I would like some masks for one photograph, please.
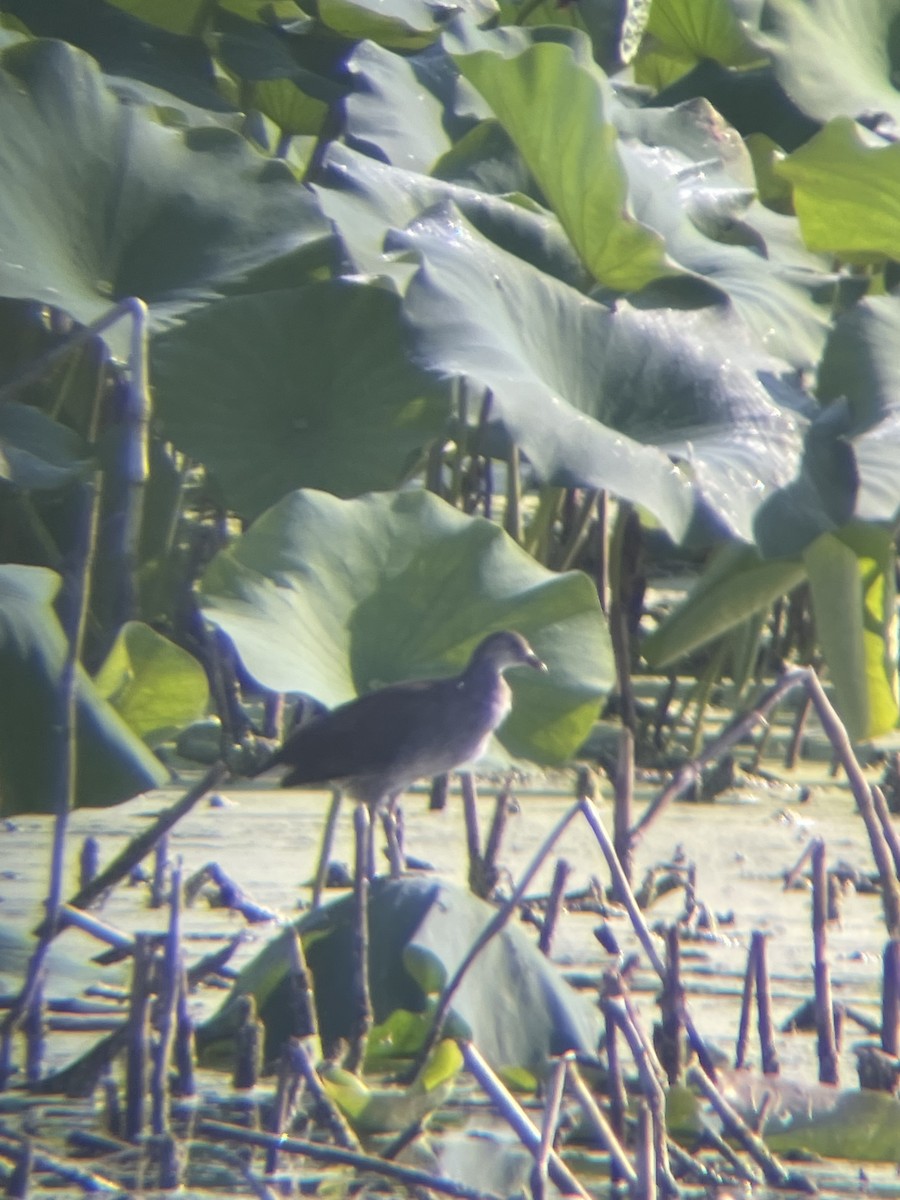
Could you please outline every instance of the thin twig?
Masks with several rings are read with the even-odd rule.
[[[318,862],[312,887],[311,908],[315,909],[320,906],[334,844],[342,797],[341,788],[333,788],[327,816],[323,831]]]
[[[753,996],[757,975],[756,965],[760,949],[761,933],[753,930],[745,968],[735,1054],[735,1069],[742,1069],[746,1064]]]
[[[871,788],[855,755],[846,728],[828,699],[817,675],[811,668],[803,673],[820,722],[835,751],[836,757],[843,767],[868,834],[873,855],[880,878],[881,894],[887,927],[891,937],[900,933],[900,888],[892,859],[875,806]]]
[[[619,1139],[585,1083],[575,1063],[570,1061],[567,1077],[567,1087],[571,1090],[581,1107],[587,1122],[592,1125],[599,1140],[608,1152],[618,1171],[619,1175],[630,1187],[637,1182],[637,1175]]]
[[[579,807],[597,839],[609,867],[616,893],[626,909],[636,934],[660,980],[664,982],[666,971],[665,964],[657,949],[651,933],[623,871],[612,842],[595,808],[588,798],[582,798]],[[690,1015],[685,1012],[685,1026],[688,1036],[706,1071],[714,1078],[715,1072],[713,1060]]]
[[[354,1153],[361,1153],[361,1146],[355,1134],[338,1107],[328,1094],[302,1039],[292,1038],[288,1041],[287,1056],[292,1066],[304,1080],[307,1088],[315,1103],[318,1114],[326,1125],[329,1133],[339,1146]]]
[[[539,937],[538,947],[541,953],[550,957],[553,939],[563,905],[566,884],[571,870],[569,863],[564,859],[558,859],[556,865],[550,892]]]
[[[549,1176],[549,1159],[554,1150],[554,1143],[559,1122],[561,1105],[564,1093],[568,1064],[566,1057],[562,1057],[553,1064],[545,1086],[545,1099],[538,1148],[531,1174],[531,1187],[533,1200],[545,1200]]]
[[[815,1003],[819,1068],[819,1082],[833,1084],[838,1083],[838,1059],[830,972],[827,957],[827,884],[824,840],[818,837],[814,842],[812,854],[812,923],[814,956]]]
[[[149,827],[131,841],[113,861],[86,888],[82,888],[68,903],[73,908],[87,908],[127,875],[152,850],[159,838],[182,818],[210,791],[217,787],[230,771],[227,765],[220,761],[213,765],[205,775],[179,800],[161,813]]]
[[[527,1150],[534,1156],[540,1151],[541,1135],[526,1113],[471,1042],[460,1042],[466,1068],[474,1077],[503,1117],[509,1124]],[[576,1195],[585,1200],[589,1200],[588,1193],[571,1173],[557,1153],[550,1148],[547,1157],[547,1170],[549,1178],[565,1195]]]
[[[352,1011],[353,1024],[349,1050],[344,1066],[351,1071],[361,1071],[365,1057],[369,1034],[373,1023],[373,1018],[369,984],[369,949],[368,904],[370,876],[370,848],[372,844],[372,823],[367,805],[359,802],[354,812],[354,823],[356,852],[353,899]]]
[[[114,1193],[119,1196],[123,1193],[120,1185],[94,1172],[78,1166],[70,1160],[66,1160],[35,1150],[33,1156],[33,1169],[42,1172],[49,1172],[73,1186],[81,1189],[87,1193]],[[17,1162],[21,1160],[26,1151],[21,1142],[0,1133],[0,1154]]]
[[[698,1090],[713,1107],[724,1125],[726,1136],[737,1140],[761,1170],[767,1183],[775,1187],[794,1190],[813,1195],[817,1189],[809,1178],[796,1172],[788,1171],[767,1148],[762,1138],[750,1129],[704,1071],[697,1067],[688,1070],[687,1081],[689,1086]]]
[[[767,942],[766,935],[760,932],[754,932],[753,937],[758,943],[758,950],[755,962],[755,973],[759,1039],[763,1073],[769,1075],[778,1075],[780,1068],[775,1041],[770,982],[768,967]]]
[[[487,944],[502,930],[518,907],[533,879],[549,855],[556,842],[581,809],[580,801],[571,807],[557,823],[536,853],[512,894],[486,925],[469,950],[445,987],[438,1002],[429,1033],[415,1063],[413,1075],[417,1073],[443,1035],[443,1028],[456,994],[468,970]]]
[[[0,1091],[6,1088],[11,1067],[11,1036],[31,1006],[40,987],[51,942],[58,931],[64,881],[66,844],[70,814],[75,803],[77,780],[77,676],[84,637],[96,541],[99,497],[99,476],[95,474],[76,491],[82,501],[81,519],[76,531],[75,566],[68,580],[69,588],[68,624],[64,623],[66,648],[54,699],[52,724],[56,733],[50,794],[54,815],[48,894],[45,904],[45,914],[18,1002],[11,1007],[0,1024]]]
[[[228,1142],[267,1149],[274,1147],[281,1153],[301,1155],[318,1162],[349,1167],[360,1172],[367,1172],[394,1180],[408,1187],[423,1187],[460,1200],[500,1200],[496,1196],[425,1172],[385,1161],[381,1158],[315,1142],[251,1131],[239,1126],[208,1120],[200,1120],[197,1129],[198,1133]]]
[[[681,767],[670,782],[648,807],[631,830],[633,846],[665,807],[699,779],[706,764],[719,758],[734,745],[743,739],[749,731],[762,721],[783,696],[795,688],[804,685],[808,672],[804,668],[787,673],[766,691],[754,708],[736,718],[692,760]]]
[[[615,773],[613,831],[613,837],[616,853],[626,878],[630,884],[633,878],[632,845],[631,832],[634,781],[635,741],[633,732],[624,725],[619,736],[618,752]]]

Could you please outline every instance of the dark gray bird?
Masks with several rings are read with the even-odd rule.
[[[442,774],[474,760],[484,752],[492,733],[502,722],[511,708],[511,692],[502,674],[511,667],[526,665],[539,670],[547,669],[521,634],[504,631],[490,634],[476,647],[464,672],[454,677],[404,682],[390,685],[347,703],[295,729],[262,769],[285,763],[290,768],[281,781],[283,788],[306,784],[335,784],[374,810],[381,802],[403,790],[418,779]]]

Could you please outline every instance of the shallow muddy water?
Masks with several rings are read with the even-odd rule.
[[[634,880],[638,886],[647,870],[677,858],[696,866],[696,897],[716,918],[718,928],[683,944],[683,972],[693,1019],[706,1040],[732,1061],[747,951],[753,930],[766,932],[776,1026],[812,995],[811,899],[807,884],[785,892],[781,881],[812,837],[825,838],[829,867],[840,863],[871,873],[871,852],[848,790],[830,780],[825,766],[803,771],[802,780],[812,789],[805,801],[798,781],[742,787],[709,804],[674,803],[652,825],[636,850]],[[329,794],[236,784],[224,787],[216,804],[203,800],[170,834],[169,855],[181,859],[186,876],[213,861],[258,902],[286,920],[307,903]],[[874,1022],[879,1020],[881,953],[886,939],[880,899],[847,889],[840,920],[828,928],[834,998]],[[0,829],[0,930],[27,932],[39,917],[49,854],[50,821],[20,816]],[[466,845],[459,794],[453,791],[446,811],[429,813],[425,791],[413,791],[404,802],[407,851],[429,862],[440,876],[465,883]],[[525,867],[573,798],[573,778],[563,775],[521,787],[500,858],[514,879]],[[179,787],[146,796],[112,810],[82,810],[72,816],[67,895],[76,890],[77,850],[88,833],[99,839],[104,863],[194,779],[188,776]],[[184,914],[188,953],[198,957],[244,927],[247,936],[234,964],[246,962],[277,929],[277,920],[252,926],[201,899]],[[564,913],[553,949],[554,960],[585,986],[613,961],[593,934],[601,919],[595,914]],[[546,892],[557,856],[570,864],[569,892],[582,890],[594,875],[606,886],[609,874],[589,827],[577,816],[555,849],[531,892]],[[147,908],[147,884],[118,887],[97,915],[128,932],[165,928],[166,911]],[[82,934],[69,930],[61,937],[49,993],[63,994],[83,978],[78,966],[98,948]],[[812,1081],[817,1074],[814,1033],[779,1034],[777,1047],[784,1077]],[[859,1165],[833,1163],[816,1170],[836,1195],[857,1192]],[[865,1035],[849,1021],[844,1028],[840,1083],[856,1086],[853,1044]],[[641,966],[633,981],[648,1021],[654,1019],[657,982],[649,967]],[[650,925],[675,919],[685,904],[680,890],[663,898],[646,913]],[[871,1193],[900,1196],[892,1168],[880,1166],[869,1171]],[[351,861],[350,805],[342,813],[334,858]],[[613,915],[608,920],[623,950],[640,949],[625,915]],[[50,1066],[61,1065],[77,1042],[64,1034],[50,1038]],[[486,823],[493,808],[493,787],[484,782],[479,803]],[[0,990],[12,992],[17,982],[7,954]],[[636,811],[659,790],[655,783],[637,788]],[[220,996],[208,994],[196,1004],[199,1018],[218,1005]],[[611,831],[612,815],[607,790],[599,812]],[[758,1064],[758,1048],[751,1039],[750,1064]]]

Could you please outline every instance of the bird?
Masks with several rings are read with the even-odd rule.
[[[287,788],[310,784],[331,784],[366,804],[371,813],[419,779],[443,774],[477,759],[486,749],[493,731],[502,723],[511,709],[512,695],[503,673],[512,667],[527,666],[543,672],[548,669],[523,636],[510,630],[490,633],[476,647],[461,675],[403,682],[382,687],[316,717],[292,731],[260,770],[282,765],[288,766],[280,785]]]

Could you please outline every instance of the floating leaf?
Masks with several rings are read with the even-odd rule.
[[[598,1012],[587,996],[574,991],[521,927],[510,925],[490,941],[463,978],[453,1004],[452,1020],[464,1023],[481,1052],[495,1069],[518,1068],[540,1078],[549,1058],[571,1048],[593,1052],[599,1027]],[[496,910],[461,887],[410,876],[400,880],[376,879],[370,891],[368,914],[371,999],[376,1023],[398,1010],[422,1011],[427,999],[406,968],[407,955],[412,947],[439,960],[443,976],[449,979]],[[352,984],[353,897],[345,897],[306,916],[297,923],[313,978],[320,1031],[325,1046],[350,1035],[354,1020]],[[274,1060],[288,1034],[286,990],[289,986],[290,942],[295,929],[284,930],[243,969],[223,1007],[198,1029],[198,1044],[207,1056],[234,1034],[235,998],[251,993],[267,1030],[266,1057]],[[440,1063],[448,1070],[453,1064],[452,1056]]]

